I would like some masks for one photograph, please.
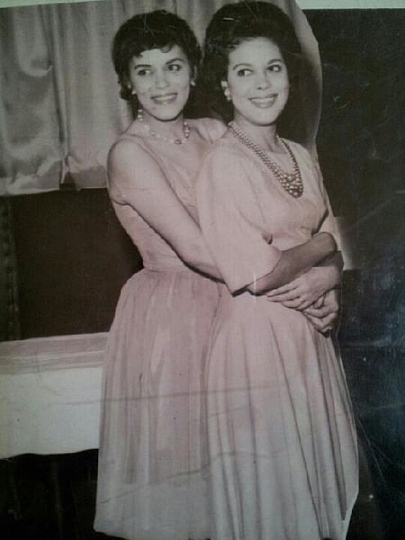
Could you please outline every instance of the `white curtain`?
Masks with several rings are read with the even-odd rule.
[[[0,195],[26,194],[59,189],[62,182],[72,181],[79,187],[104,187],[106,180],[105,163],[108,150],[115,138],[131,121],[126,103],[119,98],[119,90],[111,59],[111,41],[120,24],[134,14],[161,8],[174,12],[187,20],[201,42],[207,23],[215,11],[230,0],[113,0],[108,2],[73,3],[0,9],[0,18]],[[319,118],[321,78],[318,46],[305,17],[293,0],[275,0],[272,2],[285,10],[293,20],[304,50],[312,67],[311,77],[306,77],[302,84],[302,92],[307,95],[303,109],[306,123],[307,145],[313,145]]]

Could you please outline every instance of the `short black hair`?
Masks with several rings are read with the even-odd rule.
[[[158,10],[136,15],[126,21],[118,30],[113,40],[112,55],[113,62],[120,86],[120,94],[123,99],[133,102],[138,100],[132,94],[128,84],[129,66],[131,59],[147,50],[160,49],[177,45],[183,50],[189,62],[193,73],[197,69],[201,60],[201,49],[194,34],[186,22],[175,14],[162,10]],[[132,103],[137,109],[138,103]]]
[[[302,57],[301,47],[290,19],[281,9],[270,3],[262,1],[247,1],[234,4],[226,4],[215,13],[207,27],[204,44],[204,58],[199,82],[204,99],[207,100],[209,109],[226,121],[232,120],[233,108],[232,103],[226,101],[220,82],[226,80],[229,60],[229,53],[244,41],[260,37],[269,39],[276,44],[279,48],[287,68],[290,85],[293,92],[298,80],[298,76],[301,69]]]

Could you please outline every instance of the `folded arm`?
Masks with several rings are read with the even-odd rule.
[[[271,291],[267,295],[272,301],[281,303],[286,307],[294,309],[303,310],[314,304],[330,290],[340,287],[343,267],[343,260],[340,251],[332,256],[309,270],[304,274],[293,280],[287,284]]]
[[[287,250],[282,250],[275,246],[271,241],[265,219],[261,218],[261,206],[253,175],[255,171],[249,159],[240,154],[239,149],[223,140],[222,145],[215,147],[204,161],[196,187],[201,225],[205,239],[231,293],[236,294],[244,290],[259,295],[286,284],[332,256],[336,251],[336,244],[332,234],[321,232],[303,244]],[[272,212],[271,206],[267,211]]]
[[[252,294],[263,294],[289,283],[296,279],[303,274],[310,271],[314,266],[321,263],[335,254],[337,247],[333,236],[328,233],[318,233],[311,238],[308,242],[285,251],[281,251],[281,255],[273,270],[268,274],[253,282],[246,287]]]

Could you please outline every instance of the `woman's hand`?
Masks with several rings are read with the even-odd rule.
[[[291,309],[304,310],[312,306],[320,308],[323,302],[322,298],[327,292],[337,285],[340,278],[338,270],[334,266],[329,267],[315,267],[287,284],[271,291],[266,294],[271,301],[280,303]]]
[[[335,328],[338,326],[339,315],[340,311],[340,291],[335,289],[326,293],[323,297],[323,305],[315,308],[316,304],[304,310],[303,313],[317,330],[321,333],[327,335]]]

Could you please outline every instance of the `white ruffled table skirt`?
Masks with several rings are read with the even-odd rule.
[[[98,448],[100,412],[102,361],[108,333],[98,333],[33,339],[0,343],[0,459],[28,453],[47,454],[73,453],[88,449]]]

